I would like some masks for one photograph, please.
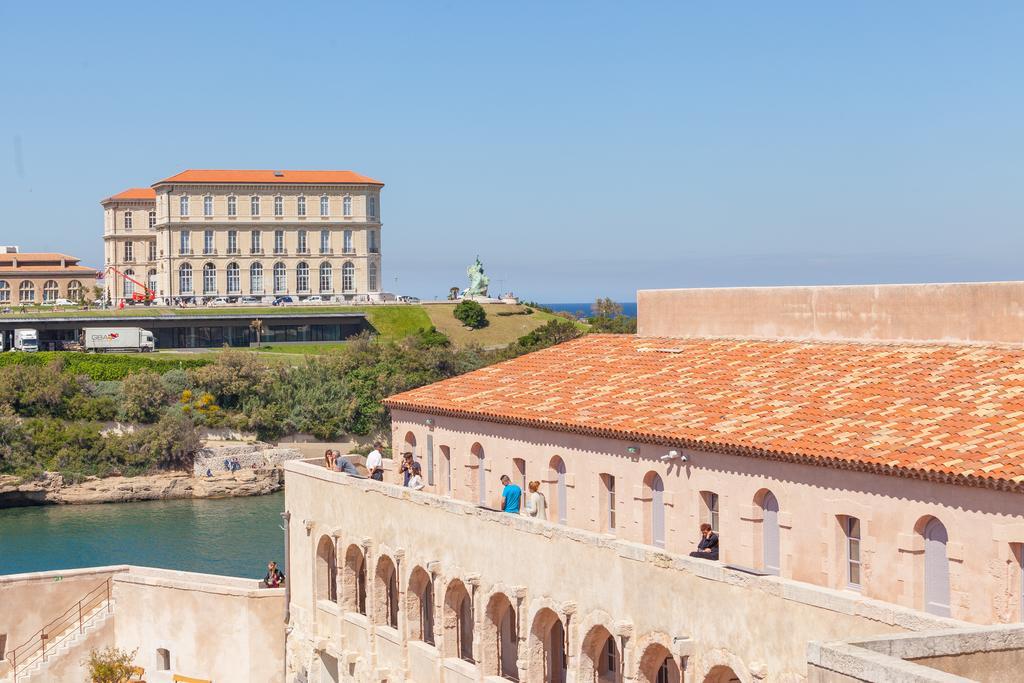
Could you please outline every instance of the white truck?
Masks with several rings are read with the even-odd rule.
[[[35,352],[39,350],[38,334],[36,329],[15,329],[13,340],[12,350],[28,352]]]
[[[87,352],[151,352],[155,350],[155,340],[152,332],[141,328],[133,327],[107,327],[105,328],[83,328],[82,333],[82,345]]]

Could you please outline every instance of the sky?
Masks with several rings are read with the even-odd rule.
[[[399,293],[443,298],[451,286],[466,284],[465,268],[478,254],[496,289],[544,302],[588,301],[604,295],[628,302],[642,288],[1023,279],[1024,214],[1024,2],[444,2],[46,3],[0,2],[0,244],[73,253],[96,267],[102,263],[102,199],[129,186],[146,186],[187,168],[352,169],[385,182],[381,203],[384,285]]]

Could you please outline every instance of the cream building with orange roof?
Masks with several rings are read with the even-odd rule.
[[[65,299],[75,303],[92,299],[97,273],[95,269],[80,265],[80,259],[69,255],[57,253],[24,253],[0,250],[0,307],[54,303],[57,299]]]
[[[423,490],[409,490],[392,462],[382,483],[326,471],[318,461],[287,464],[286,497],[290,544],[289,680],[679,683],[1017,680],[1024,654],[1024,467],[1024,282],[948,285],[655,291],[639,293],[639,336],[592,335],[391,397],[393,453],[411,452],[423,470]],[[545,520],[499,511],[504,474],[522,487],[534,480],[548,503]],[[692,557],[703,522],[720,535],[720,560]]]
[[[316,294],[325,300],[352,301],[362,295],[372,297],[382,290],[380,181],[350,171],[188,170],[144,188],[132,188],[104,199],[104,239],[108,294],[112,300],[130,299],[141,283],[162,299],[257,296],[262,298],[289,295],[302,299]]]

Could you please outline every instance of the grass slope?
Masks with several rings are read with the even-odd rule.
[[[532,313],[526,313],[526,307],[503,304],[487,304],[483,305],[489,323],[487,327],[477,330],[468,329],[452,315],[455,304],[432,304],[423,307],[431,322],[437,329],[445,334],[458,346],[465,346],[472,343],[485,347],[505,346],[554,318],[551,314],[531,309]],[[518,313],[514,315],[499,315],[499,313]]]

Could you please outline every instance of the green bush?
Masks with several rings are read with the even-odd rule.
[[[170,399],[160,375],[150,370],[145,370],[127,376],[123,382],[121,407],[120,411],[122,419],[131,422],[152,423],[158,419],[162,410]]]
[[[13,365],[46,366],[56,359],[62,362],[64,372],[73,375],[83,375],[95,380],[122,380],[130,374],[143,370],[148,370],[161,374],[174,369],[191,369],[208,365],[211,361],[207,359],[174,359],[154,357],[150,355],[90,354],[82,352],[38,352],[36,353],[8,353],[0,354],[0,368]]]
[[[479,329],[485,327],[488,323],[484,309],[479,303],[468,299],[460,302],[453,310],[453,316],[465,325],[473,329]]]

